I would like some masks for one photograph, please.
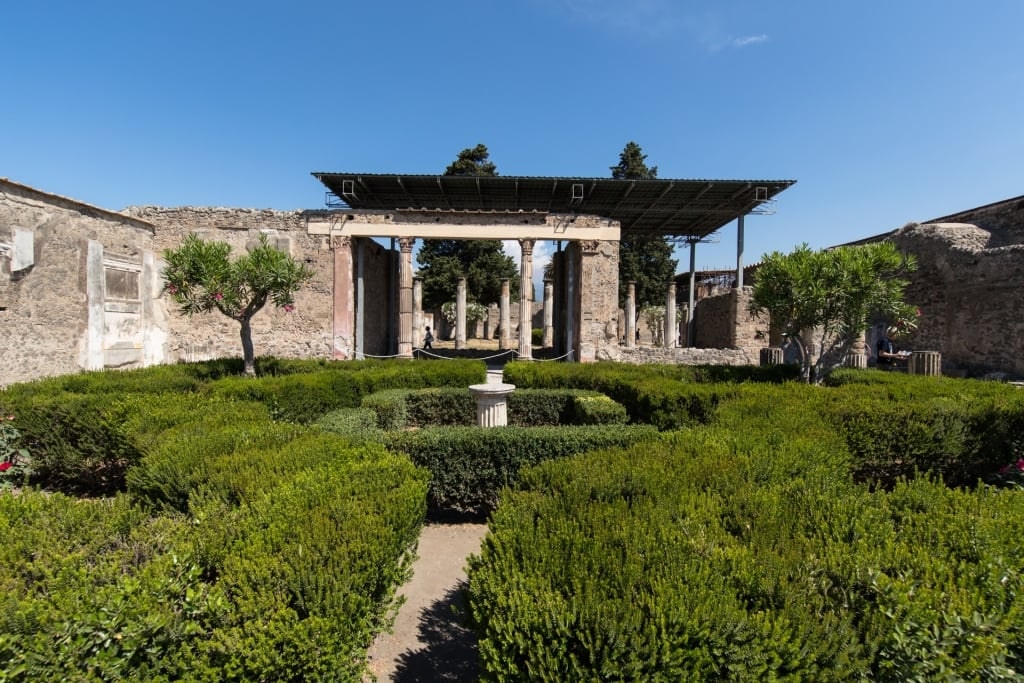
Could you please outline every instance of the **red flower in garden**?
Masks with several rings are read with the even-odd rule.
[[[1016,463],[1016,467],[1019,471],[1024,472],[1024,458],[1020,458]]]
[[[178,291],[177,287],[171,284],[168,288],[168,292],[173,295],[177,293]]]
[[[4,472],[11,468],[12,464],[8,461],[7,461],[0,463],[0,472]]]
[[[295,310],[295,306],[292,304],[286,304],[283,308],[286,313],[289,313]]]
[[[223,298],[223,294],[219,292],[215,292],[217,293],[214,293],[213,298],[218,301],[222,300]]]

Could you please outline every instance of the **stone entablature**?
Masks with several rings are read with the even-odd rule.
[[[509,212],[429,211],[403,210],[362,212],[344,211],[311,213],[307,215],[307,230],[312,235],[348,235],[353,236],[440,239],[563,240],[619,240],[620,231],[618,222],[595,216],[554,214],[531,212]]]

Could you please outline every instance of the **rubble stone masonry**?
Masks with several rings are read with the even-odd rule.
[[[36,378],[77,372],[84,368],[104,366],[103,341],[106,307],[103,300],[105,260],[114,259],[133,275],[130,283],[122,277],[121,283],[143,293],[147,284],[137,278],[142,273],[145,254],[153,249],[154,227],[143,220],[124,216],[15,183],[0,178],[0,386]],[[137,321],[143,307],[136,294],[131,302],[118,302],[122,324],[133,326],[132,334],[142,334]],[[90,301],[90,285],[102,298]],[[117,286],[117,278],[111,278],[110,287]],[[114,336],[119,330],[107,330]],[[136,356],[141,360],[141,348]]]
[[[252,318],[252,332],[256,355],[305,358],[316,357],[331,358],[333,327],[333,255],[328,237],[306,235],[306,212],[212,207],[187,207],[171,208],[141,206],[125,209],[126,214],[151,223],[156,229],[154,240],[158,253],[177,247],[188,234],[194,233],[202,239],[228,242],[234,254],[242,254],[258,242],[260,234],[266,234],[272,243],[312,269],[314,275],[295,296],[295,311],[288,313],[269,304]],[[241,355],[239,324],[217,312],[187,317],[177,312],[173,302],[168,302],[169,312],[168,362],[204,360],[219,357]]]

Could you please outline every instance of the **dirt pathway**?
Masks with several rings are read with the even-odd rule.
[[[407,599],[399,610],[392,633],[379,636],[368,651],[369,669],[380,683],[445,682],[459,683],[476,681],[478,677],[476,638],[461,615],[465,613],[466,563],[469,556],[478,552],[487,528],[485,524],[451,524],[429,523],[422,530],[418,544],[418,558],[413,565],[413,577],[399,592]],[[501,383],[503,363],[488,365],[487,383]]]
[[[477,655],[475,634],[465,626],[461,614],[464,610],[463,591],[466,586],[465,566],[469,555],[479,552],[481,541],[486,531],[485,524],[426,524],[421,533],[418,549],[419,558],[414,564],[413,577],[399,592],[407,598],[397,616],[392,633],[380,635],[369,650],[369,668],[381,683],[442,682],[472,682],[478,679]]]

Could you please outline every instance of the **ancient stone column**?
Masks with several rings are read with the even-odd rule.
[[[532,286],[532,255],[534,240],[524,239],[519,241],[522,249],[520,280],[519,348],[519,359],[532,359],[531,325],[532,321],[531,298]]]
[[[766,347],[759,350],[760,359],[760,365],[764,366],[771,365],[778,365],[783,363],[783,349],[776,347]]]
[[[551,348],[553,345],[553,312],[554,294],[553,281],[545,279],[544,284],[543,333],[543,348]]]
[[[911,374],[937,376],[941,376],[941,353],[937,351],[913,351],[908,361],[908,373]]]
[[[511,324],[510,311],[510,280],[505,277],[502,281],[500,305],[500,313],[499,350],[507,350],[511,348],[511,332],[510,328]]]
[[[676,313],[676,286],[673,280],[668,286],[666,296],[665,316],[664,325],[664,348],[675,348],[678,334],[677,330]]]
[[[413,286],[412,252],[415,238],[404,237],[399,239],[400,254],[399,267],[399,321],[398,356],[411,358],[413,354],[412,332]]]
[[[850,350],[844,360],[844,365],[847,367],[865,369],[868,367],[868,347],[863,338],[854,341],[851,346]]]
[[[334,235],[331,240],[334,260],[333,277],[333,358],[339,360],[352,359],[355,343],[354,327],[355,299],[353,288],[353,274],[352,241],[351,237],[342,235]]]
[[[627,286],[627,295],[625,303],[625,346],[628,348],[634,348],[636,341],[636,285],[635,281],[630,281]]]
[[[413,309],[412,313],[413,343],[414,347],[418,341],[421,344],[424,336],[422,306],[422,278],[413,278]]]
[[[456,309],[456,331],[455,348],[458,350],[466,348],[466,294],[467,282],[465,277],[459,277],[457,284]]]
[[[477,403],[477,424],[481,427],[488,427],[507,426],[507,397],[515,389],[515,385],[502,383],[496,384],[489,383],[485,384],[470,385],[469,389],[476,399]]]

